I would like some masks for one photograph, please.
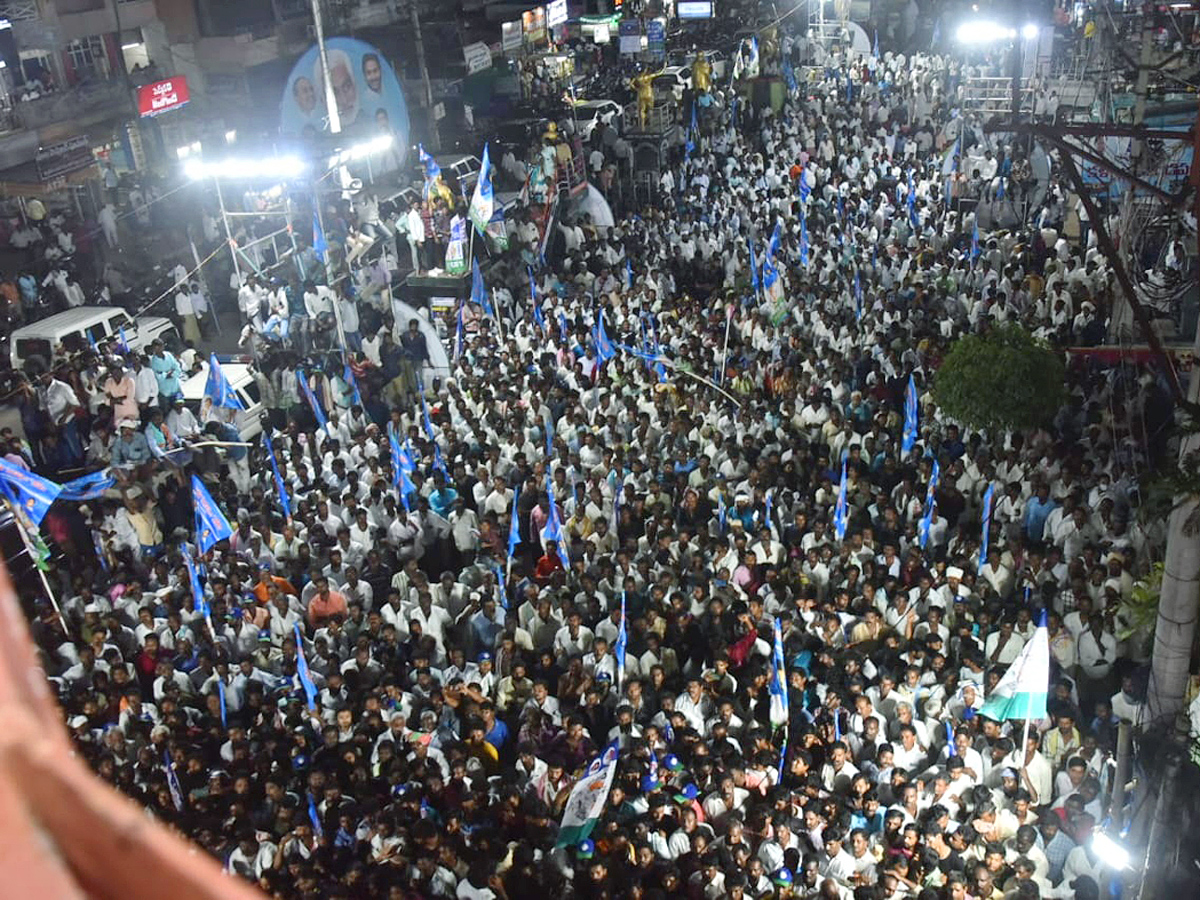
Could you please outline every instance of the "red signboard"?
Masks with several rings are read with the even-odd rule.
[[[139,114],[143,117],[154,116],[164,112],[180,108],[188,103],[190,98],[186,79],[180,75],[176,77],[152,83],[138,88],[138,100]]]

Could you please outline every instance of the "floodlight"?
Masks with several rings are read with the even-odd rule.
[[[1012,38],[1016,36],[1015,30],[1002,26],[995,22],[987,20],[966,21],[956,30],[956,39],[962,44],[980,44],[993,43]]]
[[[1115,841],[1102,831],[1095,831],[1092,837],[1092,849],[1095,855],[1103,865],[1116,870],[1124,870],[1130,867],[1130,855],[1127,849]]]

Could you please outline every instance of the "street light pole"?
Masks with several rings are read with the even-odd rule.
[[[336,134],[341,132],[340,116],[338,111],[336,99],[332,84],[324,35],[323,21],[320,4],[322,0],[311,0],[311,5],[314,24],[314,29],[317,42],[324,84],[324,90],[329,121],[330,132]]]

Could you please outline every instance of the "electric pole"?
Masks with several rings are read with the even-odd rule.
[[[409,0],[409,8],[417,61],[422,81],[426,107],[428,111],[428,121],[430,132],[430,143],[435,153],[440,149],[440,142],[439,129],[435,113],[432,88],[426,63],[426,59],[418,6],[419,0]]]

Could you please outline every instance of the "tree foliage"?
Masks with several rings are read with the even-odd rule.
[[[946,414],[970,427],[995,431],[1036,428],[1051,421],[1065,399],[1065,365],[1060,355],[1016,324],[1007,324],[980,334],[966,334],[952,346],[934,379],[933,397]]]

